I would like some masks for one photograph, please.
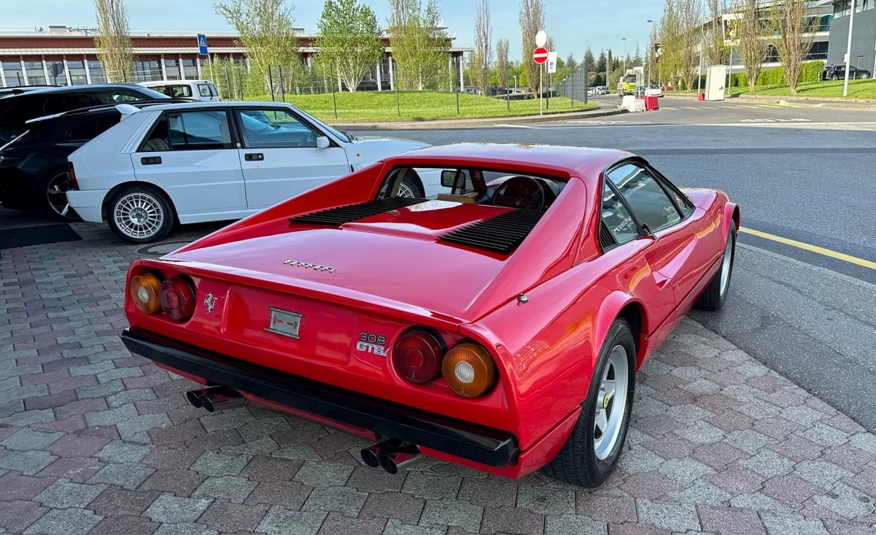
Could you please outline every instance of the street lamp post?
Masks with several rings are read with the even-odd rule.
[[[626,37],[623,37],[622,40],[624,43],[624,49],[623,68],[623,72],[625,75],[626,71],[626,66],[627,50]]]
[[[651,75],[650,66],[653,59],[654,50],[653,49],[654,44],[652,41],[653,29],[653,21],[650,19],[646,20],[649,24],[649,45],[647,57],[650,58],[648,62],[647,68],[646,79],[647,77],[646,84],[651,84]]]
[[[851,4],[848,35],[847,50],[845,56],[845,67],[844,86],[843,95],[844,97],[848,96],[849,72],[850,68],[850,63],[851,49],[853,28],[855,11],[855,0],[851,0]]]

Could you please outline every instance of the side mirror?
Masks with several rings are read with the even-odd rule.
[[[316,139],[316,144],[317,148],[322,149],[324,149],[329,148],[330,144],[328,137],[324,136],[318,136]]]
[[[449,188],[454,188],[456,183],[456,178],[459,171],[453,170],[443,170],[441,173],[441,186]]]

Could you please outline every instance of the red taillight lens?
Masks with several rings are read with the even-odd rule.
[[[161,307],[167,316],[174,321],[181,322],[188,320],[193,315],[195,307],[195,295],[191,285],[179,276],[161,283],[159,295]]]
[[[68,171],[69,185],[69,189],[73,190],[77,190],[79,189],[75,174],[74,167],[72,162],[68,162]]]
[[[393,364],[398,374],[407,380],[416,383],[424,383],[434,380],[439,374],[441,370],[441,363],[444,352],[442,345],[436,336],[427,331],[418,329],[407,332],[395,344],[392,357]]]

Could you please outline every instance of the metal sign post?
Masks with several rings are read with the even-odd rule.
[[[213,71],[212,60],[210,59],[206,37],[204,34],[198,34],[197,39],[199,51],[199,55],[207,57],[207,60],[209,64],[211,81],[215,81]]]
[[[850,19],[849,26],[847,50],[845,57],[845,71],[843,95],[844,97],[848,96],[849,75],[850,67],[851,46],[853,37],[853,29],[855,10],[855,0],[851,0]]]
[[[537,32],[535,39],[537,47],[533,54],[533,60],[540,65],[539,72],[539,92],[540,114],[543,115],[543,65],[547,59],[548,55],[548,51],[544,48],[543,48],[547,41],[547,36],[545,30],[541,30]]]

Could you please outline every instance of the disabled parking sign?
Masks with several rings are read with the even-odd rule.
[[[206,36],[203,34],[198,34],[197,37],[199,50],[199,54],[203,56],[209,56]]]

